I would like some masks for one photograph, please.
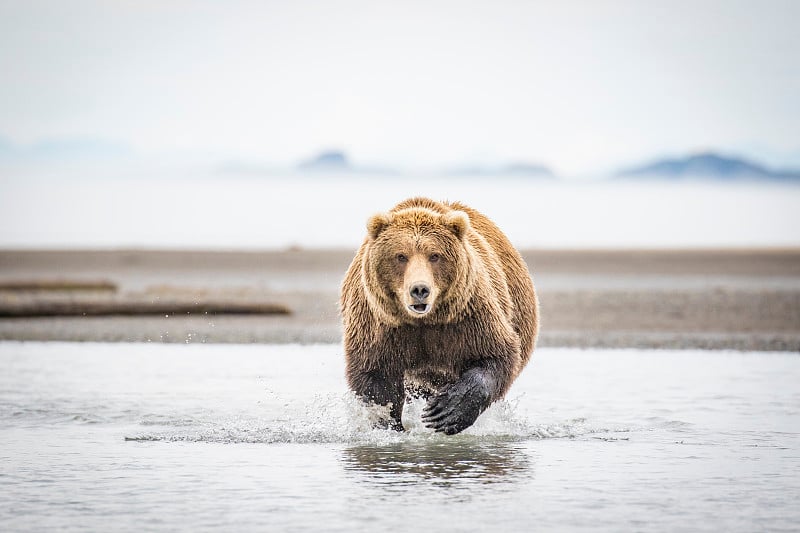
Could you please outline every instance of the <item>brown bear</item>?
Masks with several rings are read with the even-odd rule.
[[[411,198],[385,213],[373,215],[367,223],[367,235],[351,264],[342,285],[340,307],[343,320],[347,380],[351,389],[366,401],[389,407],[389,419],[382,424],[403,431],[401,416],[407,390],[427,397],[422,423],[440,433],[455,434],[472,425],[480,414],[493,402],[503,397],[532,354],[538,330],[538,305],[532,281],[523,259],[496,225],[484,215],[460,203],[437,202],[426,198]]]

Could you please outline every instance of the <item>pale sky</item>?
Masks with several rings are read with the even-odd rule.
[[[297,1],[71,1],[0,0],[0,137],[21,146],[45,139],[101,139],[129,145],[139,154],[204,153],[226,159],[290,163],[326,148],[343,148],[358,162],[409,166],[511,160],[541,162],[564,174],[591,173],[661,155],[713,149],[749,155],[771,164],[800,164],[800,1],[511,1],[461,2]]]

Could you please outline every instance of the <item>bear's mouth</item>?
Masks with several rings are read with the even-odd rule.
[[[421,314],[425,314],[429,310],[430,306],[429,304],[422,303],[419,303],[415,304],[409,305],[409,309],[411,309],[414,313]]]

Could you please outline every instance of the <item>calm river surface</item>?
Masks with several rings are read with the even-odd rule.
[[[401,435],[369,428],[369,413],[345,391],[341,346],[0,343],[0,522],[4,531],[61,530],[477,531],[583,530],[628,531],[797,531],[800,522],[800,355],[785,353],[540,349],[505,401],[490,408],[466,434],[450,437],[431,434],[418,423],[420,404],[408,405],[404,416],[409,432]]]

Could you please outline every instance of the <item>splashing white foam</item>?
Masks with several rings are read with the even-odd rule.
[[[186,419],[176,420],[175,425],[165,418],[161,431],[125,437],[128,441],[175,441],[233,443],[302,443],[387,444],[441,439],[487,437],[499,437],[517,440],[560,438],[574,438],[589,434],[609,431],[588,426],[584,418],[551,424],[532,424],[519,407],[519,399],[503,400],[495,403],[480,416],[475,424],[458,436],[450,437],[439,434],[424,426],[420,417],[426,401],[422,399],[414,399],[406,403],[403,415],[404,432],[375,428],[375,422],[386,417],[386,408],[374,405],[368,406],[353,394],[349,392],[344,394],[317,395],[307,404],[284,403],[286,410],[280,417],[267,420],[250,416],[238,416],[219,419],[196,420],[194,424],[188,424]],[[141,425],[151,429],[160,425],[152,419],[142,421]]]

